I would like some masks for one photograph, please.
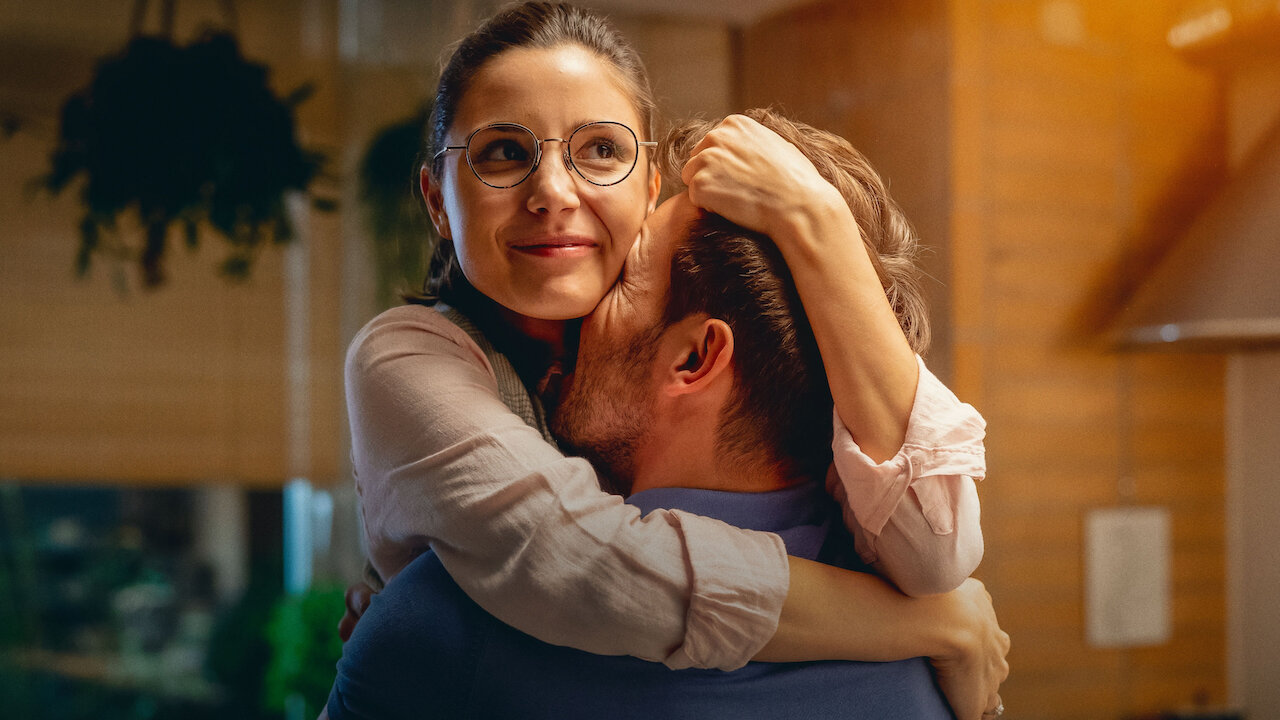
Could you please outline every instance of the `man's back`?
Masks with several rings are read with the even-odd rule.
[[[922,658],[892,663],[751,663],[738,671],[693,670],[671,671],[662,665],[628,657],[605,657],[545,644],[498,621],[465,596],[432,553],[426,553],[405,569],[372,604],[345,648],[329,706],[330,717],[398,718],[402,717],[555,718],[950,718],[951,714],[933,682],[928,664]],[[720,518],[731,524],[779,532],[793,555],[821,559],[844,546],[843,533],[820,486],[808,485],[774,493],[732,493],[678,489],[651,490],[632,499],[640,508],[675,507]]]

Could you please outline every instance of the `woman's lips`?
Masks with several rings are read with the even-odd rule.
[[[521,254],[538,257],[555,258],[578,257],[592,253],[599,247],[599,243],[589,238],[576,236],[557,236],[521,240],[510,244],[510,250]]]

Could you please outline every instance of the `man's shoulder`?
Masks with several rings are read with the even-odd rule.
[[[475,680],[474,662],[496,620],[483,611],[456,585],[433,552],[428,551],[419,556],[391,580],[383,591],[375,595],[344,648],[328,704],[331,718],[421,718],[423,698],[430,697],[432,705],[447,716],[464,711]]]
[[[480,627],[487,624],[492,618],[470,599],[450,576],[434,551],[427,550],[412,561],[390,581],[385,589],[376,595],[357,627],[358,633],[367,619],[373,621],[369,632],[378,636],[373,640],[413,646],[425,655],[439,656],[440,651],[455,653],[474,640],[473,636]],[[424,643],[428,643],[438,651],[430,651]]]
[[[951,714],[933,682],[929,666],[922,658],[890,663],[822,662],[800,663],[753,663],[732,672],[693,669],[673,671],[661,665],[627,657],[602,657],[547,645],[505,629],[495,634],[479,672],[491,678],[473,709],[484,716],[584,720],[606,717],[622,719],[663,717],[673,720],[736,720],[743,717],[861,718],[879,720],[908,717],[918,720],[950,720]]]

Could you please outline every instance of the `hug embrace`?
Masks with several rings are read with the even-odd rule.
[[[423,293],[373,319],[353,340],[345,369],[354,461],[370,561],[368,585],[352,586],[342,632],[349,635],[325,713],[331,718],[467,717],[526,718],[727,717],[989,718],[999,715],[1009,644],[982,584],[970,578],[983,553],[976,483],[985,474],[983,419],[932,376],[920,358],[929,334],[915,266],[918,238],[865,157],[841,138],[766,111],[684,123],[655,139],[655,103],[639,55],[601,16],[567,4],[527,3],[505,9],[460,42],[443,70],[425,140],[419,187],[439,239]],[[663,184],[677,191],[659,205]]]

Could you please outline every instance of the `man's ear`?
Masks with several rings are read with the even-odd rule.
[[[671,360],[666,372],[664,386],[668,394],[681,395],[702,392],[708,389],[719,379],[730,377],[734,351],[734,340],[732,330],[723,320],[701,316],[693,316],[682,321],[675,326],[675,343],[668,351],[668,356]]]
[[[431,175],[428,167],[424,164],[420,169],[420,176],[419,180],[421,193],[425,201],[430,218],[438,234],[445,239],[453,239],[439,184]]]

